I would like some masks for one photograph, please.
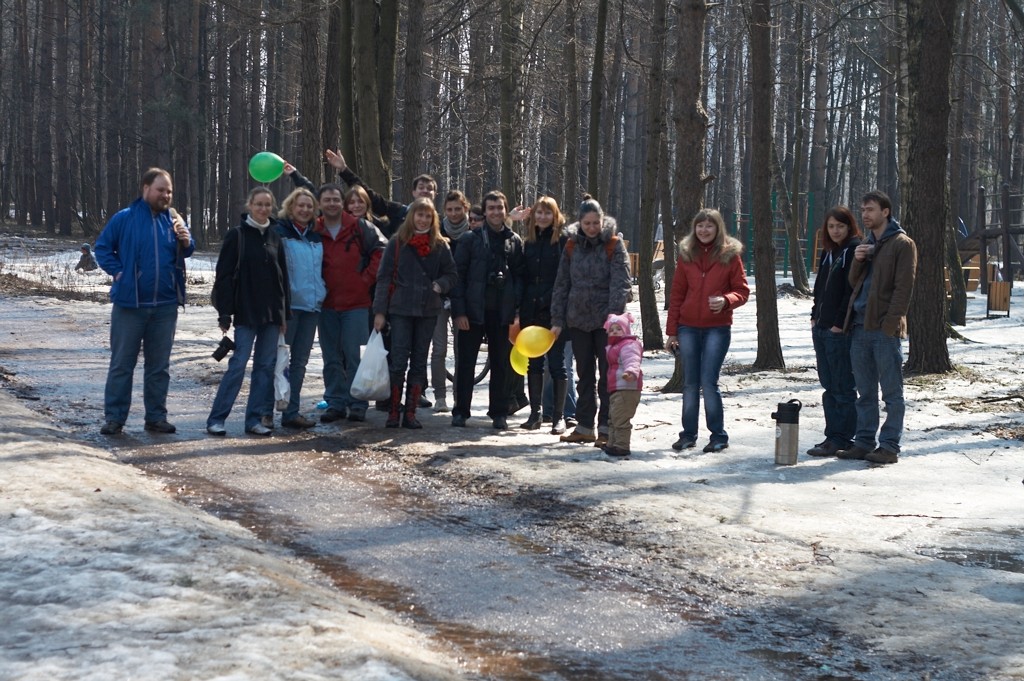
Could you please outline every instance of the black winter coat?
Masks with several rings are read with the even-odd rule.
[[[551,328],[551,298],[562,253],[569,236],[563,232],[559,240],[551,244],[552,227],[541,231],[536,240],[524,242],[524,271],[522,293],[519,304],[520,327],[535,325]]]
[[[440,239],[434,250],[421,258],[414,247],[400,243],[397,235],[391,238],[385,248],[378,272],[372,311],[376,314],[393,314],[417,317],[437,316],[443,306],[443,297],[450,292],[456,283],[456,267],[446,240]],[[433,291],[434,282],[442,289],[440,294]]]
[[[273,225],[262,231],[250,225],[243,219],[242,224],[228,231],[224,238],[218,258],[212,295],[213,303],[218,313],[218,323],[225,328],[232,324],[246,326],[261,326],[266,324],[283,325],[290,316],[290,290],[284,245]]]
[[[854,249],[862,242],[857,238],[851,238],[843,248],[822,252],[813,289],[814,301],[811,312],[811,318],[819,328],[829,329],[835,326],[843,329],[853,287],[849,284],[849,275],[854,257]]]
[[[523,242],[520,236],[506,226],[500,233],[504,243],[504,255],[502,263],[491,257],[490,226],[486,225],[461,236],[455,257],[459,281],[451,293],[452,317],[466,316],[472,324],[484,324],[487,290],[489,285],[493,293],[498,288],[500,297],[500,324],[511,324],[516,317],[517,304],[522,294],[524,258],[523,253]],[[494,276],[498,269],[502,270],[503,283],[498,285]]]

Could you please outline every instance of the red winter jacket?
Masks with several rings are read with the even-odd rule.
[[[691,234],[682,242],[673,280],[666,326],[666,334],[674,338],[680,325],[702,328],[732,325],[733,316],[732,310],[746,303],[749,296],[749,289],[740,255],[743,246],[735,238],[726,237],[718,257],[712,258],[709,247],[697,244],[695,257],[691,258],[691,243],[695,240]],[[727,306],[719,313],[712,313],[709,307],[708,298],[715,295],[725,296]]]
[[[317,219],[316,232],[321,235],[323,246],[323,278],[328,292],[322,308],[341,312],[362,308],[370,308],[372,303],[372,291],[375,285],[377,273],[385,242],[383,236],[377,228],[365,220],[358,219],[343,210],[342,215],[342,227],[336,238],[332,238],[321,217]]]

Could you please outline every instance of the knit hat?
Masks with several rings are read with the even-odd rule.
[[[612,324],[618,324],[627,334],[631,333],[631,325],[634,321],[634,318],[631,313],[627,312],[619,315],[613,314],[609,314],[604,324],[604,328],[607,332]]]

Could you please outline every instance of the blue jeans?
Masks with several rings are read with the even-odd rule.
[[[706,424],[710,434],[710,443],[727,443],[729,438],[724,426],[724,413],[719,384],[720,371],[731,342],[731,326],[723,326],[705,328],[678,326],[677,337],[684,370],[683,389],[682,430],[679,436],[696,440],[697,436],[701,393],[703,395]]]
[[[881,331],[869,331],[860,326],[854,326],[851,340],[851,360],[858,396],[856,400],[857,423],[854,444],[869,451],[875,449],[876,435],[879,446],[899,454],[905,413],[902,370],[903,358],[901,339],[888,336]],[[879,433],[879,387],[885,405],[886,417]]]
[[[308,361],[316,332],[320,312],[308,311],[301,311],[292,309],[292,317],[288,322],[285,338],[290,350],[290,360],[288,370],[290,393],[289,401],[287,407],[282,414],[282,421],[293,419],[298,415],[300,408],[300,395]]]
[[[366,410],[369,404],[364,400],[354,400],[350,394],[351,384],[360,363],[360,346],[365,345],[369,339],[368,312],[367,308],[358,308],[353,310],[341,311],[324,309],[320,312],[319,323],[320,342],[324,366],[325,398],[329,407],[340,410],[348,408]]]
[[[834,332],[816,326],[811,329],[819,381],[824,390],[822,398],[825,421],[824,437],[841,449],[849,447],[853,440],[857,422],[855,385],[850,356],[851,337],[847,334]]]
[[[111,313],[110,336],[111,356],[104,394],[105,421],[122,424],[126,422],[131,405],[133,376],[141,347],[144,359],[144,391],[145,421],[151,423],[163,421],[167,418],[166,400],[168,391],[170,356],[175,332],[178,309],[175,304],[143,308],[127,308],[114,304]]]
[[[566,340],[564,344],[564,362],[563,366],[565,370],[567,383],[567,393],[563,412],[565,417],[575,418],[576,410],[576,394],[573,361],[573,353],[571,341]],[[543,392],[543,415],[548,418],[552,417],[553,407],[553,384],[550,373],[546,371]]]
[[[272,323],[256,327],[243,325],[235,327],[234,334],[235,349],[229,359],[227,368],[222,377],[206,425],[224,424],[231,411],[242,385],[246,367],[251,355],[252,367],[249,393],[245,414],[244,426],[247,430],[260,423],[262,416],[272,414],[274,403],[274,373],[280,327]]]

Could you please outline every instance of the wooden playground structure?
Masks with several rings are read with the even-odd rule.
[[[991,197],[991,203],[984,187],[978,187],[977,212],[978,224],[965,236],[961,236],[958,240],[961,263],[965,263],[965,281],[970,282],[970,275],[977,274],[977,285],[974,289],[987,296],[987,316],[1010,316],[1010,297],[1015,277],[1015,268],[1024,267],[1024,258],[1019,241],[1020,235],[1024,234],[1024,194],[1011,194],[1009,185],[1004,183],[999,193]]]

